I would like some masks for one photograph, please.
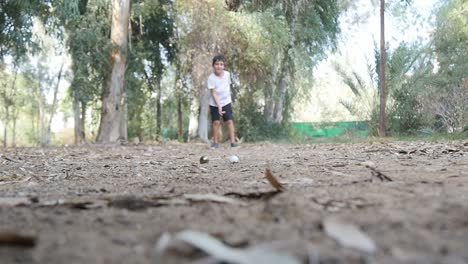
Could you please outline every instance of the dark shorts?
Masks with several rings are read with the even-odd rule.
[[[233,119],[233,115],[231,103],[229,103],[229,104],[222,107],[222,111],[226,111],[225,112],[222,117],[224,121],[232,120]],[[221,117],[219,114],[218,107],[212,106],[210,104],[210,109],[212,120],[213,121],[218,121],[222,118]]]

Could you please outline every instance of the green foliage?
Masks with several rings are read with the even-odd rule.
[[[110,53],[112,46],[109,38],[110,34],[110,6],[109,1],[93,1],[88,4],[87,10],[84,14],[74,13],[74,15],[64,18],[66,22],[66,28],[69,33],[68,42],[69,50],[73,60],[72,68],[73,74],[73,79],[71,85],[71,91],[72,97],[77,98],[85,104],[97,98],[100,98],[102,86],[110,69]]]
[[[248,102],[242,102],[245,100],[252,100],[249,98],[242,98],[238,104],[244,107],[236,109],[236,124],[239,137],[247,142],[251,142],[269,140],[286,140],[290,138],[292,134],[292,130],[290,124],[286,124],[270,122],[267,121],[264,116],[260,105],[252,101]]]
[[[467,45],[468,41],[468,3],[463,0],[449,0],[447,4],[440,9],[437,15],[437,19],[436,24],[437,28],[433,35],[434,50],[437,54],[437,59],[440,66],[440,71],[447,77],[449,81],[459,82],[462,77],[467,77],[468,67],[468,61],[465,59],[468,58],[468,49]]]
[[[34,42],[32,30],[33,18],[37,17],[43,20],[47,20],[49,13],[49,1],[37,0],[17,0],[13,1],[0,1],[0,13],[2,14],[0,17],[0,60],[2,60],[6,54],[17,58],[25,56],[30,50],[37,51],[38,47],[38,43]]]
[[[468,123],[468,59],[468,19],[468,4],[462,0],[450,0],[441,6],[437,14],[436,29],[432,35],[432,47],[438,63],[438,70],[432,81],[427,88],[425,109],[430,113],[435,116],[437,121],[440,122],[445,131],[452,132],[461,132]]]

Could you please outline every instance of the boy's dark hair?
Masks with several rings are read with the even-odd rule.
[[[212,67],[216,62],[220,61],[225,62],[225,58],[224,55],[220,54],[215,56],[214,55],[212,62]]]

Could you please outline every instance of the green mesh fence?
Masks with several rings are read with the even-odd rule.
[[[292,123],[292,127],[299,136],[318,137],[328,137],[343,136],[343,135],[359,137],[365,136],[369,135],[368,124],[366,121],[351,121],[349,122],[326,122],[318,123],[300,122],[296,122]]]

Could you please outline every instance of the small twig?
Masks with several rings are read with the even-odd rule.
[[[42,180],[32,172],[23,168],[24,167],[20,167],[20,170],[29,174],[37,180]]]
[[[374,168],[368,167],[371,171],[372,176],[377,177],[379,180],[384,181],[393,181],[392,179],[381,172]]]
[[[12,162],[16,162],[14,163],[18,162],[2,154],[0,154],[0,158],[1,157],[6,160]]]
[[[29,181],[32,177],[29,177],[23,180],[17,181],[12,181],[0,182],[0,185],[3,185],[16,183],[20,183]]]

